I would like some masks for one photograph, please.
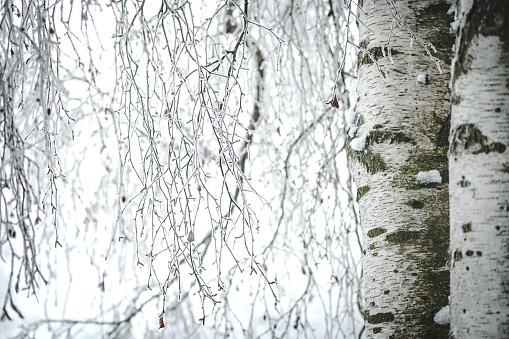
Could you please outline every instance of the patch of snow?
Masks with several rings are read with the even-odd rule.
[[[354,107],[350,107],[350,109],[349,110],[345,112],[345,119],[347,126],[346,126],[349,131],[349,135],[352,139],[353,138],[357,129],[357,128],[355,125],[355,118],[356,114],[354,110]]]
[[[350,146],[353,150],[357,151],[361,151],[364,149],[366,141],[367,136],[369,135],[369,131],[368,131],[364,133],[359,137],[354,139],[350,142]]]
[[[421,83],[422,84],[427,84],[428,82],[428,78],[426,74],[419,74],[417,77],[417,82]]]
[[[450,323],[450,307],[451,306],[447,305],[444,307],[435,314],[434,319],[435,322],[440,325],[446,325]]]
[[[437,170],[429,170],[431,171],[423,172],[419,172],[416,176],[417,181],[421,184],[442,183],[442,178],[439,171]]]
[[[355,122],[355,116],[356,114],[354,110],[354,107],[350,107],[348,111],[345,112],[345,117],[346,121],[349,126],[353,126]]]

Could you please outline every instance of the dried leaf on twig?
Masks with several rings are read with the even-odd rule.
[[[188,242],[193,242],[195,240],[194,233],[192,230],[190,230],[187,238]]]
[[[333,98],[328,102],[326,102],[326,104],[330,104],[331,106],[335,108],[339,108],[339,103],[336,95],[334,94]]]

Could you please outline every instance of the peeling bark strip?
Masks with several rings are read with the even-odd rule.
[[[456,54],[452,79],[451,132],[450,158],[451,250],[451,329],[455,338],[509,338],[509,192],[509,152],[506,148],[509,144],[509,8],[507,1],[496,0],[490,1],[459,0],[458,4]]]
[[[432,317],[449,302],[449,272],[447,268],[449,228],[447,155],[449,128],[449,65],[454,38],[449,29],[452,16],[446,14],[450,6],[446,1],[407,1],[395,1],[397,10],[406,22],[424,41],[432,43],[437,49],[436,57],[442,60],[443,74],[439,73],[434,63],[418,43],[410,44],[409,36],[404,32],[391,38],[393,64],[380,50],[390,35],[392,17],[384,1],[373,1],[367,15],[360,13],[360,19],[371,31],[360,25],[360,46],[373,53],[386,74],[385,82],[372,60],[359,53],[359,66],[356,109],[358,128],[350,154],[353,174],[358,188],[357,200],[359,204],[364,240],[364,285],[366,334],[368,338],[447,338],[449,330],[448,324],[437,324]],[[423,180],[432,174],[441,180]]]

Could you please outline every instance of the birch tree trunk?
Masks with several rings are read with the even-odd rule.
[[[368,28],[360,24],[360,46],[370,52],[383,65],[386,80],[366,53],[359,53],[356,116],[358,129],[355,138],[351,143],[352,170],[358,191],[357,200],[359,204],[364,243],[364,281],[366,334],[368,338],[447,338],[450,326],[434,323],[435,313],[448,304],[449,286],[449,272],[447,267],[449,239],[448,166],[447,154],[449,129],[450,93],[448,87],[450,76],[449,68],[454,38],[450,31],[451,16],[447,14],[450,5],[445,1],[408,1],[396,1],[397,10],[406,25],[424,41],[433,43],[438,52],[435,56],[440,59],[443,73],[439,72],[421,44],[416,40],[411,46],[409,33],[404,26],[394,25],[401,34],[391,30],[392,15],[385,1],[373,1],[367,15],[360,14],[360,19]],[[381,48],[390,36],[393,64],[383,55]]]
[[[458,6],[457,22],[458,32],[455,46],[456,52],[452,82],[453,93],[452,102],[450,161],[451,247],[451,328],[455,338],[509,338],[509,152],[507,148],[509,141],[509,12],[506,1],[484,1],[460,0]]]

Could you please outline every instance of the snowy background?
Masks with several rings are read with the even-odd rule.
[[[271,1],[250,4],[166,1],[78,2],[22,0],[2,9],[1,47],[4,55],[2,79],[3,127],[11,120],[20,142],[14,146],[4,133],[2,163],[0,292],[3,297],[2,337],[66,338],[217,337],[286,337],[350,338],[362,332],[361,247],[346,154],[347,132],[356,133],[352,105],[355,88],[355,54],[346,42],[355,40],[355,26],[344,3]],[[30,198],[30,205],[21,205],[18,187]],[[351,141],[361,151],[365,135]],[[338,109],[324,103],[336,94]],[[421,180],[438,180],[433,173],[426,173]],[[21,186],[21,176],[32,186]],[[26,246],[37,249],[32,257]]]

